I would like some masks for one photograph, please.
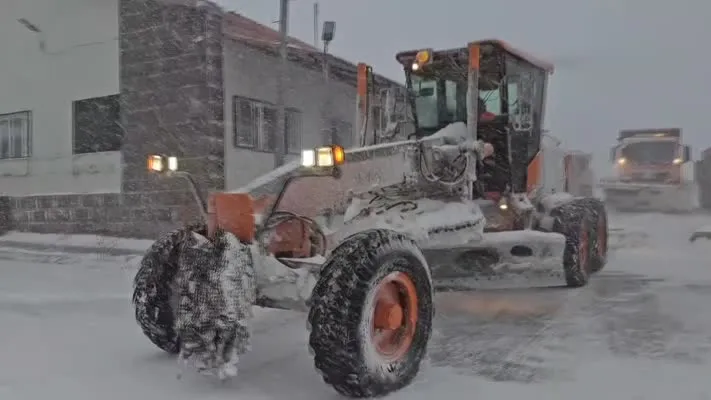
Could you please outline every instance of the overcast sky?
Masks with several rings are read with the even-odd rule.
[[[709,55],[711,51],[711,3],[699,0],[517,0],[473,1],[469,0],[320,0],[320,20],[331,19],[337,22],[336,37],[332,45],[333,53],[351,60],[369,62],[377,72],[393,78],[401,78],[402,72],[394,60],[394,54],[402,50],[427,47],[444,48],[464,46],[468,41],[492,37],[504,39],[516,46],[548,59],[558,66],[549,90],[547,127],[569,147],[594,152],[597,166],[605,163],[618,131],[623,128],[682,127],[688,143],[694,146],[694,154],[711,145],[711,133],[706,118],[711,118],[711,87]],[[275,27],[278,14],[279,0],[218,0],[224,7]],[[313,0],[291,0],[290,34],[311,43],[313,39]]]

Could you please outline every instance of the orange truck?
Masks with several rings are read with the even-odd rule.
[[[603,190],[605,201],[608,206],[619,211],[636,211],[687,212],[696,209],[695,183],[684,174],[685,165],[691,160],[690,147],[682,143],[682,132],[680,128],[622,130],[619,134],[617,144],[611,149],[610,160],[614,164],[615,176],[601,180],[600,186]]]

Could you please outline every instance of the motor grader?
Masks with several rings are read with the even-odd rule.
[[[372,68],[358,64],[357,147],[346,150],[336,144],[303,151],[301,160],[277,169],[235,192],[217,192],[204,199],[188,173],[179,171],[177,158],[160,155],[149,157],[149,169],[165,176],[187,178],[203,213],[205,223],[170,232],[147,251],[135,279],[134,299],[136,320],[153,343],[203,371],[225,378],[235,375],[238,356],[249,348],[249,321],[252,305],[308,311],[309,346],[316,367],[325,382],[347,397],[380,397],[410,384],[418,371],[429,341],[433,319],[433,292],[437,287],[459,288],[468,280],[489,281],[503,275],[559,275],[570,288],[586,285],[591,273],[605,266],[607,225],[605,209],[597,199],[568,195],[563,153],[542,149],[545,91],[552,66],[524,54],[497,40],[483,40],[452,50],[421,49],[396,55],[405,73],[412,121],[401,125],[388,142],[372,130]]]

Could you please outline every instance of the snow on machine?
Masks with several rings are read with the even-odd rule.
[[[690,147],[682,144],[681,129],[654,129],[624,130],[620,132],[617,145],[611,149],[610,161],[615,163],[616,177],[601,180],[600,185],[603,191],[606,204],[614,209],[623,211],[692,212],[696,207],[696,189],[693,181],[684,176],[684,165],[691,160]]]
[[[455,286],[470,278],[486,281],[506,273],[557,274],[571,287],[585,286],[592,273],[604,267],[607,251],[607,217],[602,202],[590,197],[576,197],[566,192],[565,153],[555,146],[542,147],[545,92],[552,66],[518,52],[499,40],[484,40],[451,51],[415,50],[396,55],[406,74],[412,122],[395,124],[386,136],[373,131],[372,69],[363,63],[358,66],[357,147],[346,150],[336,144],[303,151],[301,161],[283,166],[260,178],[238,192],[214,192],[205,200],[188,173],[179,171],[177,158],[151,155],[148,168],[159,174],[187,178],[204,214],[204,224],[179,229],[158,240],[146,254],[134,282],[135,315],[145,334],[156,346],[223,378],[235,375],[238,356],[249,348],[248,323],[253,305],[307,311],[309,342],[315,365],[325,382],[349,398],[382,396],[408,385],[418,372],[430,338],[433,318],[433,290],[440,286]]]

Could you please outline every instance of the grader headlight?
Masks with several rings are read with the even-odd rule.
[[[178,161],[177,157],[172,156],[168,157],[160,155],[150,155],[147,162],[148,170],[154,172],[162,172],[169,171],[174,172],[178,170]]]
[[[345,162],[345,151],[343,147],[335,145],[333,146],[326,146],[311,150],[306,150],[302,151],[301,163],[303,167],[311,168],[318,167],[331,167],[341,165]]]
[[[164,167],[163,157],[158,155],[152,155],[148,157],[148,170],[154,172],[161,172],[164,170],[165,166]]]
[[[302,152],[301,163],[303,167],[315,167],[316,165],[316,152],[313,150],[303,150]]]

